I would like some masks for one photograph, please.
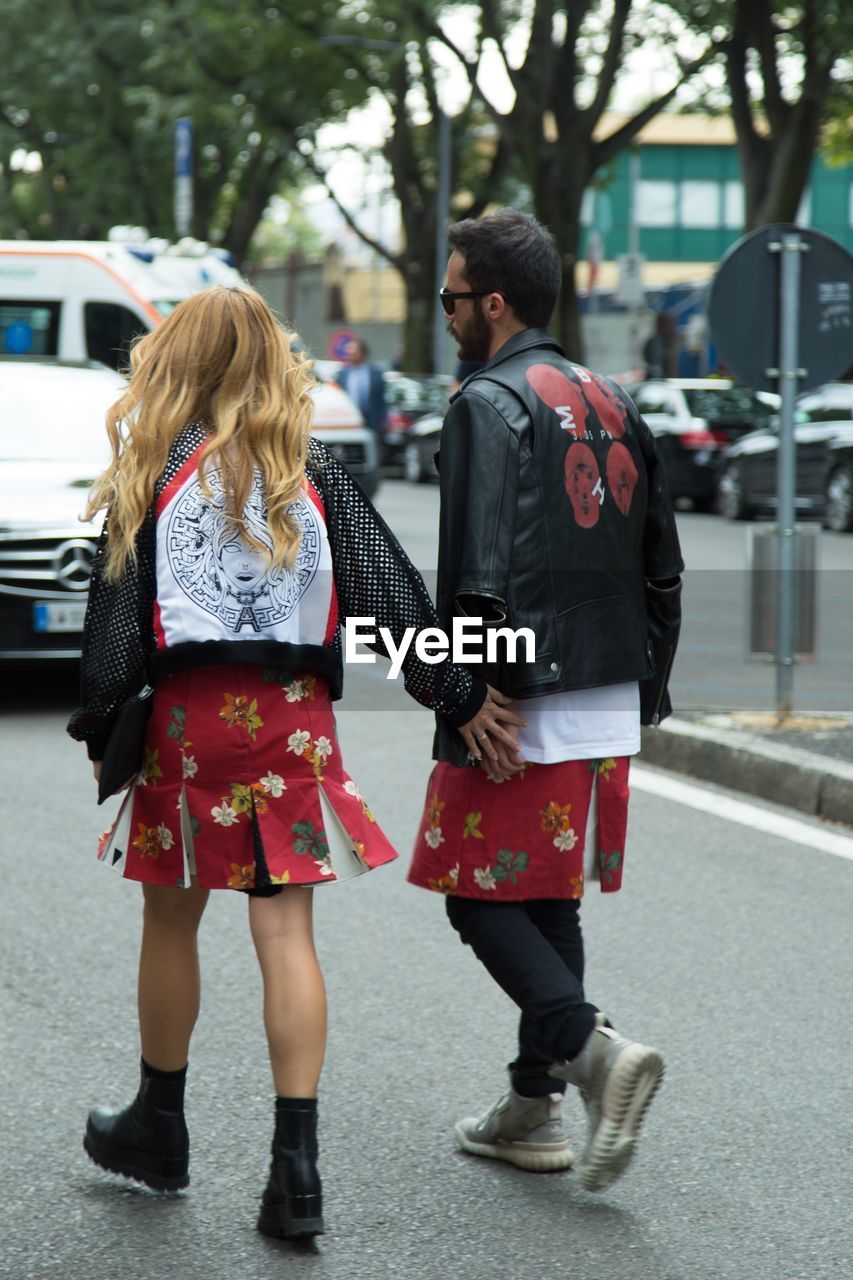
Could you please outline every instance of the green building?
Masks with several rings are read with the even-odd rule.
[[[744,197],[733,127],[728,117],[660,115],[641,132],[633,153],[623,152],[598,178],[597,188],[586,193],[583,212],[584,234],[581,253],[588,258],[592,231],[602,238],[597,247],[593,236],[592,256],[600,258],[595,284],[606,289],[615,283],[615,256],[634,250],[646,258],[644,277],[648,287],[709,277],[716,262],[743,234]],[[831,167],[817,157],[796,222],[827,234],[853,252],[853,165]],[[609,116],[601,124],[604,137],[621,123],[621,118]],[[631,235],[632,188],[635,200],[635,229]]]

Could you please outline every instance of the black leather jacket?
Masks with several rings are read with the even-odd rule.
[[[671,501],[652,435],[630,398],[616,385],[569,361],[546,329],[530,329],[513,336],[483,369],[468,379],[452,401],[442,430],[440,461],[441,506],[437,597],[442,627],[450,634],[454,615],[482,616],[489,627],[530,628],[535,636],[535,658],[527,661],[521,645],[514,656],[498,644],[495,661],[477,668],[491,684],[513,697],[526,697],[637,680],[642,682],[643,722],[654,722],[670,709],[665,689],[677,638],[682,561]],[[439,723],[435,755],[460,765],[468,758],[462,740],[453,728]]]

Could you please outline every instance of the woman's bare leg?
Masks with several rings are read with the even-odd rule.
[[[197,943],[198,928],[208,897],[208,891],[194,885],[190,889],[144,884],[143,930],[139,964],[138,1001],[142,1056],[147,1063],[161,1071],[178,1071],[187,1064],[190,1039],[198,1015],[200,1000],[200,978]]]
[[[326,998],[323,978],[315,952],[312,923],[313,890],[294,886],[269,898],[251,897],[249,905],[250,927],[264,983],[264,1017],[275,1089],[278,1095],[293,1098],[312,1098],[316,1096],[326,1043]]]

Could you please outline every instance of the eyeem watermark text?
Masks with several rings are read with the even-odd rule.
[[[361,653],[357,651],[357,643],[372,645],[380,642],[387,652],[391,665],[386,678],[396,679],[413,642],[417,657],[426,664],[437,664],[449,659],[454,663],[494,663],[498,660],[499,646],[505,646],[505,661],[515,663],[519,642],[524,641],[523,662],[535,662],[535,636],[532,629],[524,627],[517,629],[490,626],[485,629],[485,655],[483,651],[484,627],[483,618],[453,618],[451,640],[442,628],[426,628],[418,631],[413,627],[406,628],[398,646],[389,628],[382,626],[377,628],[375,619],[370,617],[347,617],[344,622],[344,653],[346,663],[375,663],[377,654],[371,652]]]

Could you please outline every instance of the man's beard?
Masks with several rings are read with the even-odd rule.
[[[457,330],[456,334],[457,344],[457,352],[459,359],[463,361],[484,362],[488,360],[491,340],[491,328],[479,305],[478,305],[464,333]]]

